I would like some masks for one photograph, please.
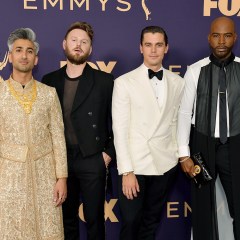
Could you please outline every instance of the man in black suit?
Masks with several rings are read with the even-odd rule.
[[[105,239],[104,211],[106,176],[106,170],[110,162],[115,156],[111,127],[108,126],[111,121],[111,107],[113,83],[113,75],[93,69],[86,62],[92,50],[93,30],[89,24],[84,22],[76,22],[70,26],[66,33],[63,43],[63,47],[67,60],[67,65],[54,72],[48,74],[43,77],[42,82],[48,85],[56,88],[62,107],[65,126],[65,135],[67,144],[69,177],[67,181],[68,191],[68,196],[63,206],[63,218],[64,224],[65,240],[79,240],[79,224],[78,220],[79,198],[79,193],[81,192],[83,204],[84,217],[87,223],[87,233],[88,239],[96,240],[99,239]]]

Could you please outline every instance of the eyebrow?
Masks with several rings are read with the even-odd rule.
[[[233,35],[235,33],[231,32],[223,33],[217,32],[213,32],[210,34],[225,34],[223,35],[228,34],[232,34]]]
[[[154,45],[159,44],[166,44],[163,42],[158,42],[154,43],[150,42],[146,42],[143,44],[156,44]]]
[[[80,38],[77,36],[70,36],[71,39],[76,38]],[[84,38],[82,39],[81,40],[91,41],[90,40],[86,38]]]
[[[23,49],[25,47],[19,46],[18,46],[14,49]],[[28,50],[34,50],[34,48],[30,47],[25,48]]]

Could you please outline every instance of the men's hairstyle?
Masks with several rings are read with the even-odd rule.
[[[76,22],[71,25],[70,26],[66,33],[64,39],[65,37],[65,41],[67,37],[70,32],[75,29],[80,29],[86,32],[88,35],[91,41],[92,44],[94,33],[91,25],[86,22]]]
[[[149,33],[159,33],[163,34],[164,38],[165,44],[168,45],[168,37],[164,29],[158,26],[148,26],[144,28],[141,33],[141,37],[140,42],[142,46],[144,35],[144,34]]]
[[[39,51],[39,44],[36,40],[36,35],[32,29],[28,28],[21,28],[14,30],[9,36],[7,43],[9,50],[10,53],[12,51],[14,42],[19,39],[25,39],[30,41],[34,44],[35,50],[34,48],[36,55],[37,55]]]

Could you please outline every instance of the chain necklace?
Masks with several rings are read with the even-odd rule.
[[[10,81],[11,80],[7,81],[9,89],[11,94],[18,102],[23,108],[26,113],[29,114],[30,114],[32,110],[32,106],[36,99],[37,95],[37,90],[36,81],[34,80],[32,88],[28,93],[20,93],[15,90]]]

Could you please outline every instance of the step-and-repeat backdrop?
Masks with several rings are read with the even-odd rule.
[[[7,39],[11,31],[20,27],[31,27],[36,33],[40,46],[39,63],[33,72],[36,79],[41,80],[43,75],[60,67],[65,61],[64,53],[62,49],[62,43],[66,30],[70,24],[76,21],[87,21],[94,27],[95,37],[93,45],[93,53],[88,61],[95,68],[111,73],[116,77],[139,66],[143,61],[139,50],[140,32],[146,25],[159,25],[165,29],[169,37],[169,52],[164,61],[164,67],[183,76],[188,65],[209,54],[209,49],[207,39],[210,23],[215,17],[223,15],[231,17],[235,20],[238,33],[240,29],[239,19],[240,15],[240,0],[234,0],[136,0],[10,0],[1,0],[0,5],[0,76],[5,79],[9,77],[11,69],[7,55]],[[158,230],[157,239],[184,240],[190,239],[191,231],[191,204],[188,179],[179,171],[176,183],[171,190],[167,203],[162,213],[162,218]],[[113,240],[118,239],[121,222],[119,211],[117,191],[117,174],[116,165],[112,165],[111,172],[113,191],[107,194],[106,205],[106,222],[107,240]],[[79,209],[81,238],[86,240],[86,235],[82,205]],[[234,50],[237,55],[239,51],[239,43]]]

